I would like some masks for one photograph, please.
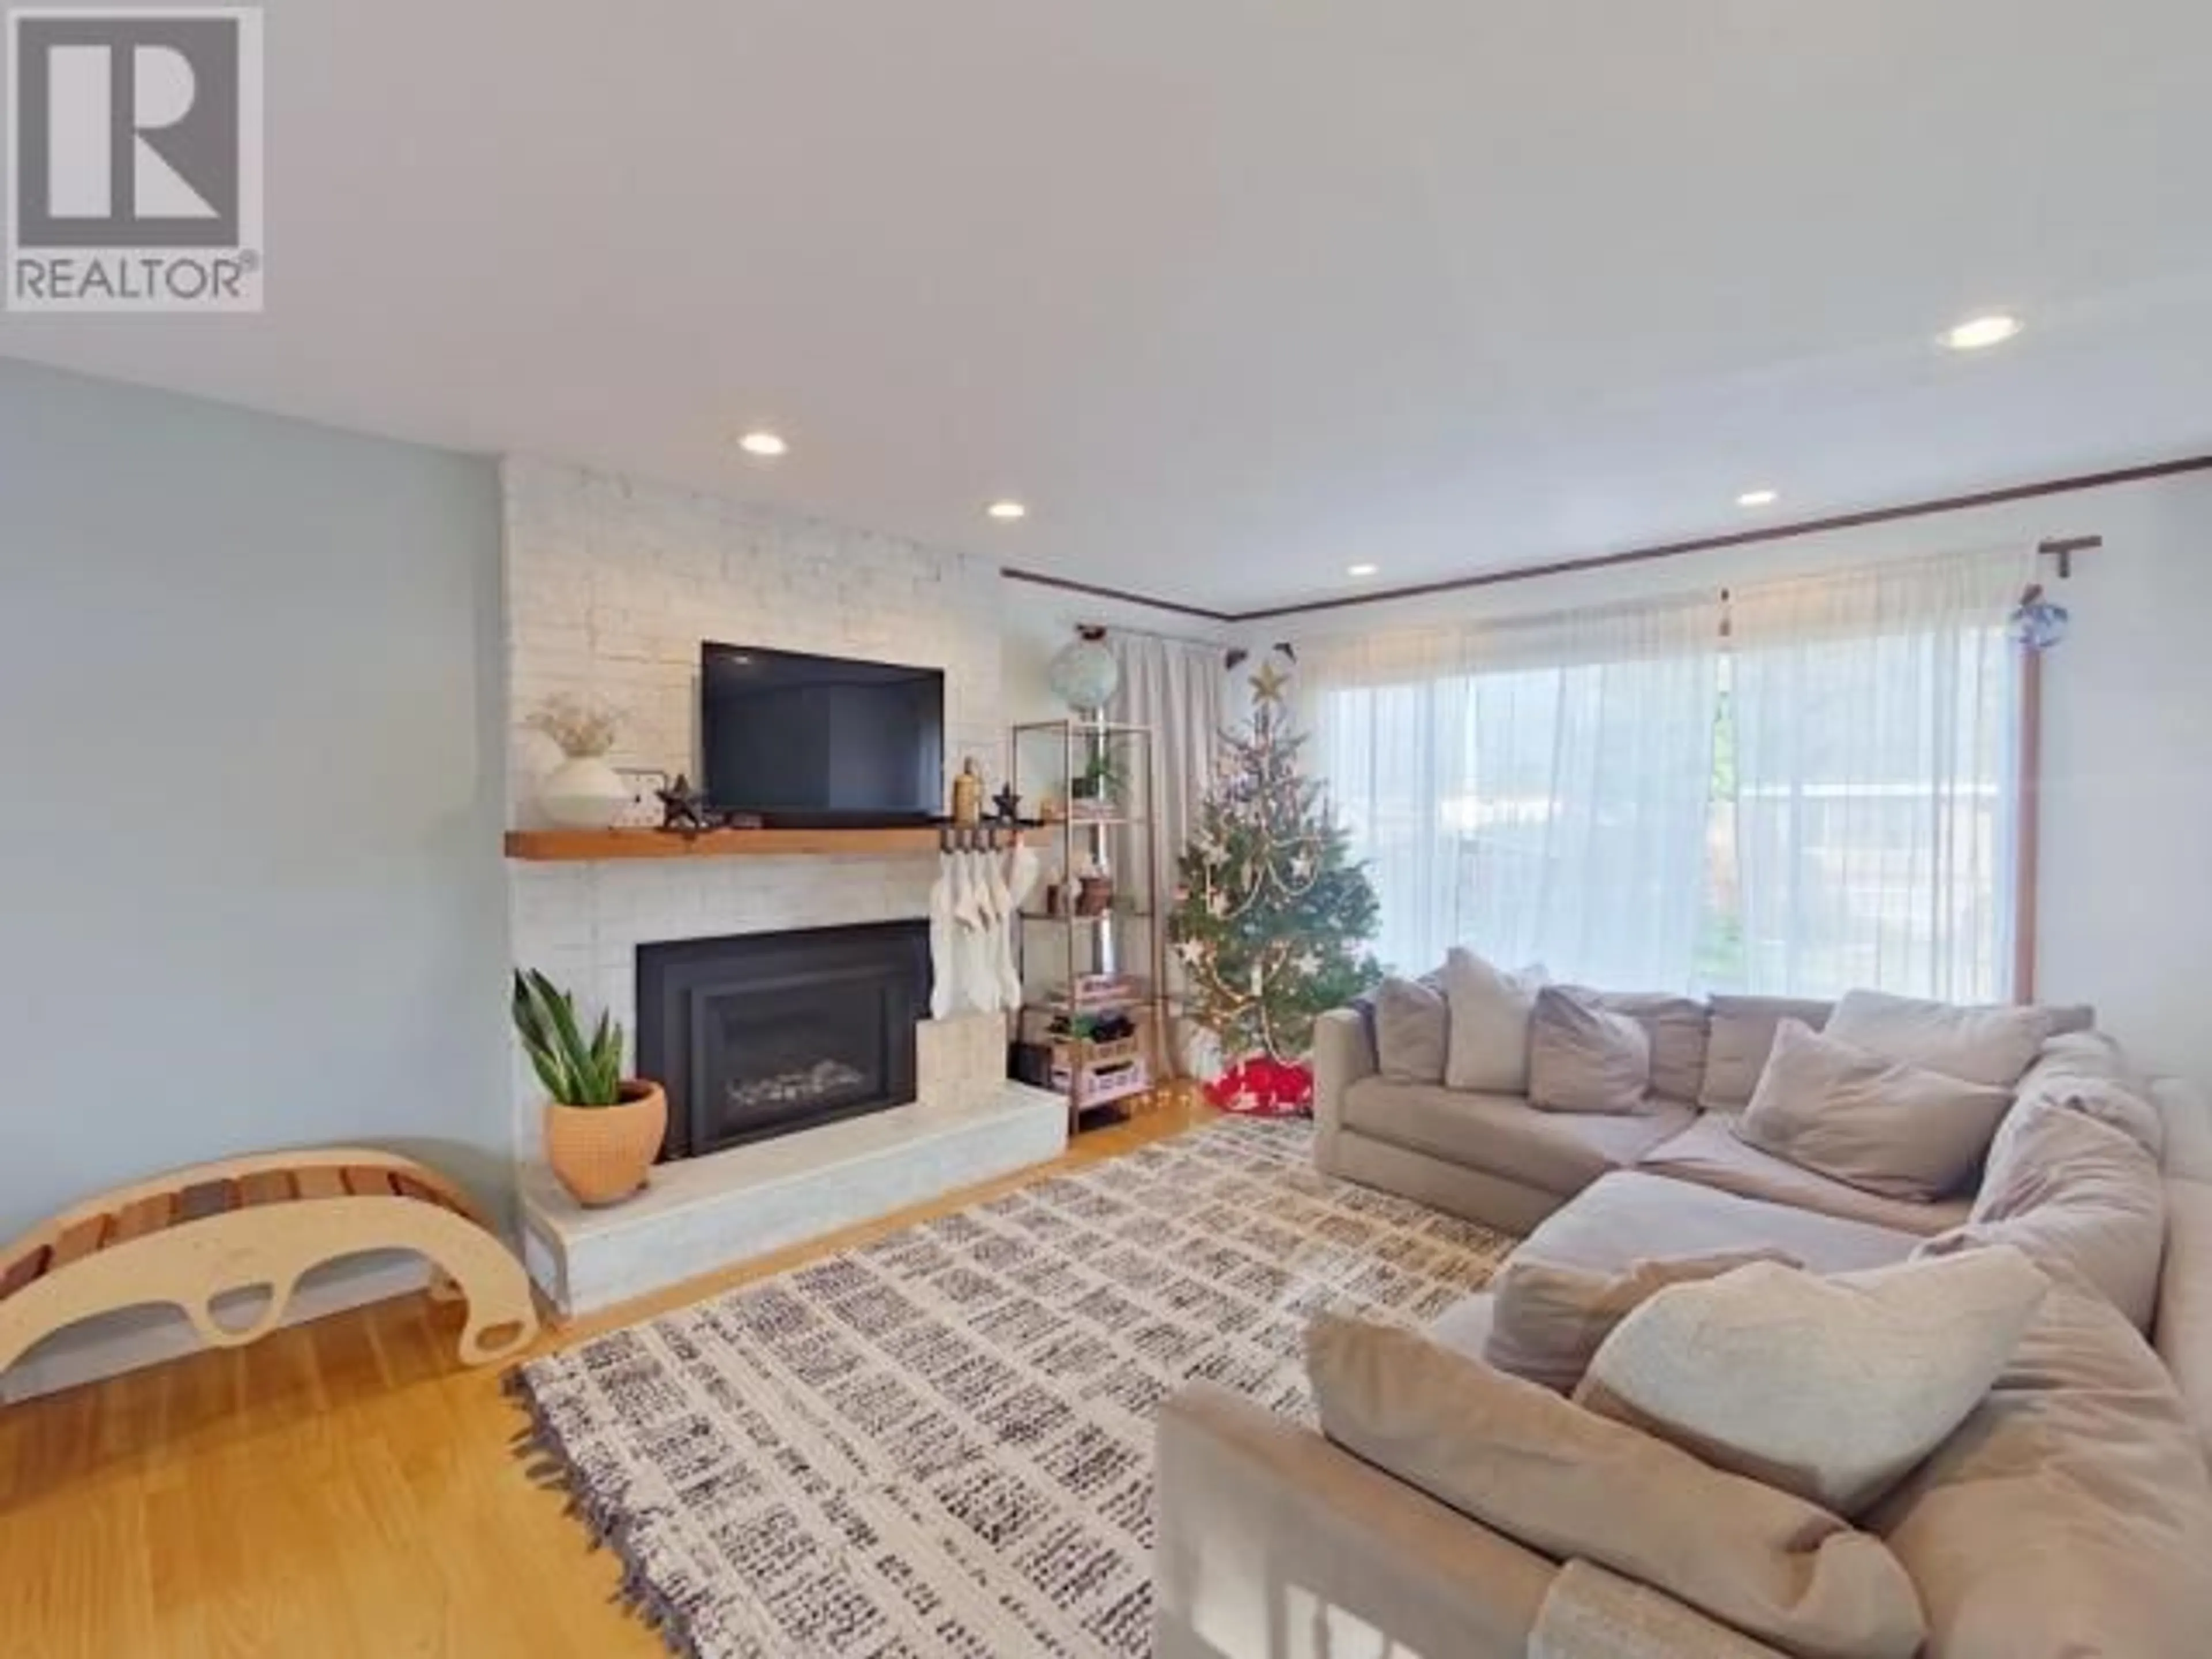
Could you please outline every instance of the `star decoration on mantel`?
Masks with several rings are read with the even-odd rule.
[[[1270,704],[1281,704],[1287,679],[1271,659],[1264,663],[1261,670],[1249,679],[1257,702]]]

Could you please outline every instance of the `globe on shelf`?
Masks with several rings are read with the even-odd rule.
[[[1095,716],[1103,712],[1118,686],[1120,673],[1117,659],[1105,641],[1105,629],[1085,625],[1078,629],[1079,637],[1060,650],[1050,661],[1048,680],[1053,689],[1077,714]]]

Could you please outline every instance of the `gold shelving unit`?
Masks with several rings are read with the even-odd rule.
[[[1155,736],[1151,726],[1080,719],[1018,724],[1012,728],[1012,787],[1047,823],[1031,836],[1048,863],[1044,880],[1059,884],[1057,908],[1046,908],[1043,882],[1030,899],[1022,921],[1021,961],[1025,994],[1019,1036],[1050,1050],[1054,1085],[1067,1094],[1072,1133],[1082,1129],[1085,1115],[1114,1104],[1140,1112],[1162,1101],[1171,1069],[1165,988],[1165,902],[1152,824],[1158,784]],[[1112,896],[1102,905],[1085,896],[1086,873],[1102,871],[1110,878]],[[1095,1022],[1125,1017],[1134,1028],[1126,1035],[1101,1041],[1093,1035]]]

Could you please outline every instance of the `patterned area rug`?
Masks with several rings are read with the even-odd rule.
[[[1301,1344],[1310,1316],[1331,1306],[1418,1323],[1484,1284],[1513,1241],[1492,1231],[1314,1171],[1308,1124],[1232,1120],[1065,1175],[518,1369],[510,1383],[530,1409],[538,1468],[626,1562],[625,1594],[678,1653],[702,1659],[998,1659],[1007,1655],[1137,1656],[1150,1652],[1153,1417],[1159,1402],[1187,1380],[1206,1378],[1283,1413],[1310,1419]]]

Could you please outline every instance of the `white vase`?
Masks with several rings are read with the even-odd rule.
[[[630,787],[604,758],[598,757],[569,757],[544,778],[539,787],[539,801],[547,816],[560,827],[586,830],[604,830],[613,826],[630,800]]]

